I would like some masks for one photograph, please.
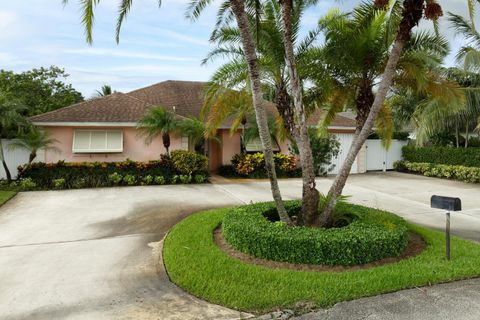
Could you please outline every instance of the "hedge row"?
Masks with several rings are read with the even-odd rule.
[[[395,169],[401,171],[405,171],[423,174],[424,176],[433,177],[444,178],[462,181],[472,183],[480,183],[480,167],[474,167],[460,166],[448,165],[429,163],[415,162],[405,161],[399,161],[395,163]]]
[[[170,156],[162,155],[160,160],[147,162],[137,162],[129,160],[122,162],[69,163],[62,161],[55,163],[36,163],[19,167],[18,184],[23,189],[67,189],[101,187],[124,185],[145,185],[156,184],[195,183],[205,182],[208,177],[208,160],[205,156],[182,150],[174,150]]]
[[[321,228],[289,227],[280,222],[272,222],[278,215],[273,203],[259,203],[231,209],[226,215],[223,221],[223,234],[225,239],[233,248],[256,257],[277,261],[296,263],[332,265],[355,265],[367,263],[387,257],[398,256],[406,247],[408,240],[408,229],[404,220],[392,214],[378,210],[340,202],[336,210],[349,215],[356,216],[355,220],[345,227],[325,229]],[[302,205],[298,200],[285,202],[289,215],[296,215],[299,211]]]
[[[404,160],[416,163],[427,163],[451,165],[471,167],[480,167],[480,148],[462,148],[440,147],[421,147],[405,146],[402,150]]]

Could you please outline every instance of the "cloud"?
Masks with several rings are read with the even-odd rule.
[[[134,52],[126,50],[122,50],[113,48],[96,48],[88,47],[90,48],[70,49],[64,49],[63,52],[69,54],[83,55],[104,56],[125,58],[142,59],[154,60],[169,61],[197,61],[197,59],[189,57],[173,56],[154,54],[147,53],[141,52]]]

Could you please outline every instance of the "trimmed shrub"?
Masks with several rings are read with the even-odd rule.
[[[406,146],[402,148],[402,152],[404,160],[415,163],[428,163],[439,164],[454,165],[470,167],[480,167],[480,148],[462,148],[440,147],[420,147]]]
[[[473,167],[459,166],[438,164],[428,163],[418,163],[407,161],[399,161],[395,163],[395,169],[408,172],[419,173],[425,176],[443,178],[457,180],[465,182],[474,183],[480,183],[480,167]]]
[[[237,176],[253,178],[266,178],[267,176],[265,168],[265,158],[263,153],[257,152],[259,153],[247,154],[238,154],[234,155],[231,161]],[[294,156],[281,154],[282,153],[274,153],[274,160],[278,177],[290,177],[299,176],[299,171],[296,166],[296,160]]]
[[[29,178],[35,184],[37,189],[60,189],[106,187],[110,186],[151,184],[153,181],[156,184],[164,184],[170,182],[174,183],[192,180],[187,178],[180,179],[178,176],[182,175],[192,177],[198,174],[208,178],[207,164],[208,163],[205,157],[192,152],[184,151],[177,152],[173,151],[175,162],[168,156],[162,155],[160,160],[145,162],[137,162],[129,160],[121,162],[69,163],[62,161],[55,163],[33,163],[29,165],[21,166],[18,169],[20,180]],[[63,179],[63,184],[60,184],[59,179]],[[192,172],[187,174],[183,172]]]
[[[206,175],[198,174],[194,176],[194,179],[196,183],[204,183],[207,179]]]
[[[176,150],[171,152],[171,159],[173,166],[177,172],[183,175],[191,176],[196,173],[202,173],[207,172],[208,164],[208,158],[202,155],[192,152],[184,150]]]
[[[24,178],[26,179],[22,179],[18,182],[18,186],[19,186],[21,190],[32,190],[36,188],[37,186],[35,182],[30,178]]]
[[[336,208],[336,214],[348,215],[356,217],[353,221],[345,227],[325,229],[321,228],[289,227],[278,221],[278,215],[272,201],[233,208],[227,213],[223,221],[223,234],[226,241],[235,249],[259,258],[283,262],[332,265],[357,265],[371,262],[388,257],[398,256],[405,250],[408,240],[408,229],[405,221],[399,217],[387,212],[346,203],[339,203]],[[292,216],[298,213],[301,207],[301,201],[285,201],[288,213]]]

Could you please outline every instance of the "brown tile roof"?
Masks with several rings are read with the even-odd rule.
[[[135,122],[141,118],[147,108],[156,105],[160,105],[172,111],[175,106],[175,113],[180,116],[187,117],[195,116],[199,117],[203,103],[203,92],[206,82],[182,81],[170,81],[172,80],[158,83],[147,87],[132,91],[126,94],[122,93],[115,93],[105,97],[88,100],[74,105],[39,115],[29,118],[34,122],[38,123],[45,122]],[[338,114],[336,118],[333,122],[331,126],[351,127],[355,127],[355,121],[347,117]],[[315,112],[308,120],[309,125],[317,125],[320,118],[320,112]],[[267,103],[267,111],[277,114],[276,109],[272,103]],[[224,125],[229,126],[231,122],[227,120]]]
[[[173,112],[173,107],[175,107],[175,113],[181,116],[188,117],[194,116],[199,118],[204,99],[203,89],[206,84],[205,82],[183,81],[176,81],[171,80],[162,82],[143,88],[132,91],[127,94],[153,105],[160,105]]]
[[[148,103],[123,93],[114,93],[104,97],[92,99],[46,113],[31,117],[30,120],[37,123],[42,122],[136,122],[143,114],[145,109],[149,107]]]

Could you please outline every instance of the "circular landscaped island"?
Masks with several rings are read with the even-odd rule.
[[[336,265],[349,266],[368,263],[388,257],[395,257],[401,254],[407,246],[409,235],[408,227],[405,221],[399,217],[383,211],[342,202],[336,206],[334,215],[337,222],[337,227],[329,228],[291,227],[279,221],[278,215],[273,203],[258,203],[231,209],[225,216],[223,220],[223,236],[227,243],[237,250],[255,257],[276,261],[303,264]],[[289,215],[294,216],[298,214],[301,208],[301,201],[289,201],[284,203]]]

